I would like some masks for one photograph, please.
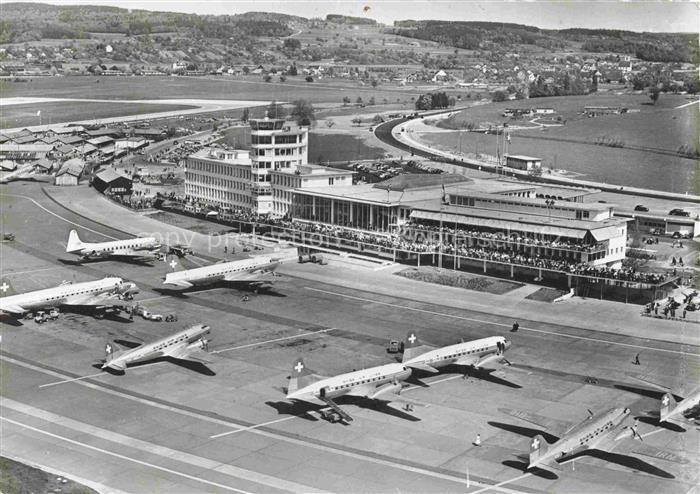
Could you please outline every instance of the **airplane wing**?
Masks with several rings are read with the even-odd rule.
[[[257,281],[263,282],[264,281],[270,281],[262,278],[268,278],[274,276],[271,272],[254,271],[256,272],[235,274],[231,273],[225,276],[223,280],[227,282],[242,281],[252,282]]]
[[[116,361],[114,362],[110,362],[106,364],[106,366],[115,370],[120,371],[125,371],[127,367],[127,366],[126,362],[122,361]]]
[[[402,388],[401,383],[388,382],[378,386],[371,384],[360,385],[353,388],[346,394],[352,396],[365,397],[371,399],[376,399],[388,393],[398,393]]]
[[[92,294],[86,294],[78,296],[74,296],[70,299],[66,301],[63,305],[74,306],[99,306],[110,300],[117,298],[119,294],[112,292],[102,292],[104,293]]]
[[[183,288],[189,288],[193,286],[193,284],[184,280],[173,280],[171,281],[168,280],[164,281],[164,284],[169,285],[174,285]]]
[[[27,312],[24,308],[18,305],[14,304],[3,304],[0,310],[3,312],[15,315],[21,315]]]
[[[573,424],[569,422],[554,419],[541,415],[526,411],[506,408],[499,408],[498,410],[503,413],[541,427],[551,433],[551,435],[562,436],[566,431],[570,430]]]
[[[430,373],[439,373],[438,369],[435,368],[425,363],[417,362],[414,363],[406,364],[406,366],[412,368],[424,371]]]

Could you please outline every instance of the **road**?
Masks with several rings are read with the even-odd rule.
[[[40,191],[40,184],[17,184],[0,187],[5,212],[2,229],[17,234],[16,242],[2,244],[3,272],[20,291],[71,279],[82,280],[113,274],[135,281],[142,291],[136,298],[153,311],[179,314],[177,325],[117,319],[96,321],[86,316],[66,314],[55,324],[13,326],[2,323],[2,451],[127,492],[266,492],[289,491],[515,492],[552,491],[686,492],[699,481],[697,471],[654,459],[629,457],[631,445],[621,445],[615,462],[586,456],[557,478],[525,473],[517,456],[527,451],[531,430],[497,411],[504,406],[532,410],[560,419],[584,419],[587,408],[598,409],[624,404],[637,413],[656,407],[659,394],[636,384],[631,373],[649,374],[672,383],[698,367],[698,347],[624,336],[538,321],[537,317],[520,320],[521,330],[512,335],[511,367],[465,380],[452,370],[437,376],[422,376],[404,393],[419,405],[409,417],[397,404],[372,408],[359,401],[343,401],[343,407],[356,419],[350,427],[323,422],[284,402],[281,388],[295,358],[301,354],[308,366],[325,376],[391,361],[384,348],[390,338],[402,338],[409,328],[418,329],[422,338],[437,345],[506,332],[513,320],[500,315],[416,300],[415,296],[345,288],[345,280],[362,277],[365,267],[285,265],[272,293],[241,302],[240,292],[223,286],[176,296],[158,290],[165,266],[145,266],[107,261],[78,266],[68,263],[63,244],[69,229],[77,225],[82,238],[125,238],[123,233],[85,219],[57,206]],[[205,322],[213,328],[209,370],[163,362],[131,368],[123,376],[101,373],[93,367],[107,340],[149,341],[196,322]],[[696,464],[700,455],[696,430],[680,433],[641,424],[650,444],[682,452]],[[314,281],[312,275],[334,268],[336,283]],[[636,351],[628,346],[642,347],[642,369],[630,365]],[[6,195],[19,194],[33,198],[53,215],[25,200]],[[478,432],[484,443],[478,448],[470,443]],[[595,385],[584,382],[591,374],[599,380]]]

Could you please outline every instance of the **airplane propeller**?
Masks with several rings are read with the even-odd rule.
[[[643,438],[642,437],[638,432],[637,430],[639,422],[639,419],[635,419],[634,423],[631,428],[632,437],[638,439],[643,442]]]

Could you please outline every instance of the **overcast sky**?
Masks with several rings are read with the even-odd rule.
[[[206,14],[233,14],[255,11],[279,12],[307,17],[324,17],[330,13],[369,17],[386,24],[392,24],[394,20],[409,19],[431,19],[477,21],[512,22],[552,29],[575,27],[621,29],[637,31],[674,32],[698,32],[700,21],[700,1],[694,0],[668,2],[646,1],[577,1],[573,0],[545,1],[493,1],[399,0],[307,0],[303,1],[293,0],[119,0],[49,0],[41,2],[62,5],[108,5],[126,8]],[[0,0],[0,5],[9,2]]]

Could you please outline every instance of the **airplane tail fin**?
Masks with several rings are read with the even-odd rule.
[[[170,256],[170,257],[165,259],[168,265],[168,268],[169,272],[177,272],[184,271],[186,270],[180,261],[174,256]]]
[[[412,330],[408,332],[404,341],[403,357],[402,361],[405,362],[424,353],[430,349],[430,347],[421,343],[417,335],[416,331]]]
[[[108,341],[105,345],[105,364],[109,364],[113,359],[115,355],[115,349],[113,344],[109,342]]]
[[[677,403],[672,394],[671,393],[667,393],[663,395],[660,404],[660,409],[659,413],[660,421],[664,422],[666,418],[671,410],[676,407]]]
[[[70,230],[66,251],[67,253],[79,251],[83,247],[83,243],[80,239],[76,230]]]
[[[8,278],[4,278],[0,280],[0,298],[15,295],[16,293]]]
[[[303,359],[299,357],[295,361],[292,367],[291,375],[289,381],[289,385],[287,391],[287,395],[289,395],[296,391],[309,385],[318,380],[311,369],[310,369],[304,364]]]
[[[528,469],[537,465],[541,457],[544,456],[548,448],[548,444],[542,435],[536,435],[532,440],[530,444],[529,463]]]

